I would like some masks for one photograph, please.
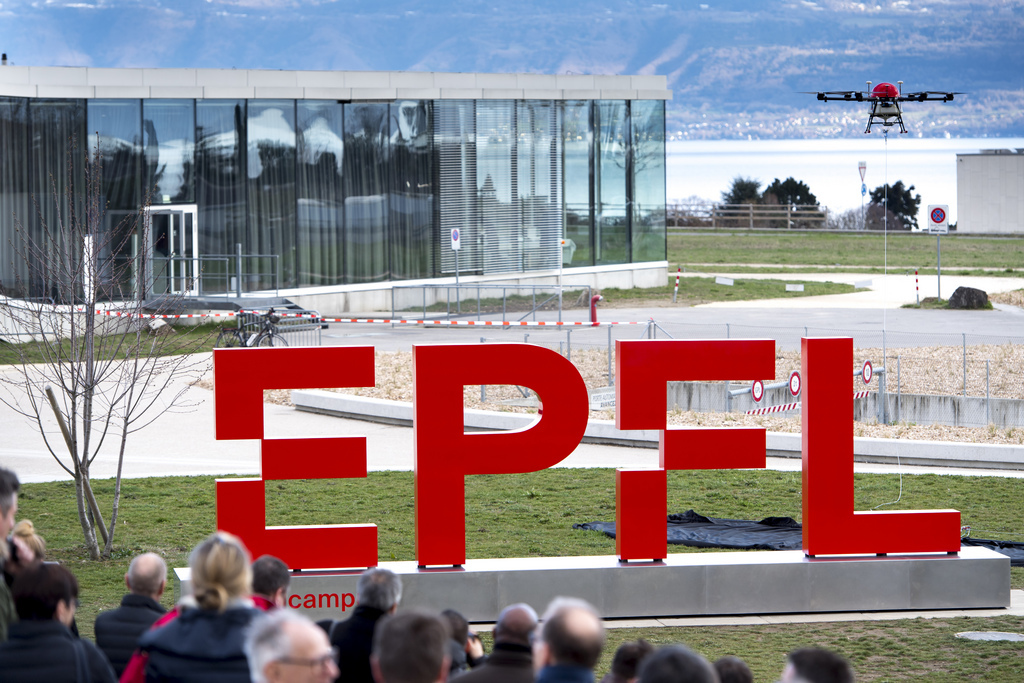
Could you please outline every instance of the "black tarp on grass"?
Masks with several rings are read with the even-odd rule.
[[[802,546],[802,525],[788,517],[769,517],[759,521],[711,518],[689,510],[684,513],[670,514],[667,519],[668,544],[696,547],[750,550],[799,550]],[[1010,557],[1012,566],[1024,566],[1024,543],[1018,543],[972,538],[963,538],[963,545],[986,547]],[[598,531],[615,538],[615,522],[595,522],[574,524],[572,528]]]

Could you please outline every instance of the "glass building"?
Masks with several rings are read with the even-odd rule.
[[[69,217],[89,215],[87,184],[96,183],[102,214],[103,248],[127,259],[144,252],[152,272],[130,274],[135,292],[148,295],[190,288],[195,294],[344,286],[450,277],[456,271],[450,231],[461,231],[458,268],[461,275],[502,276],[666,261],[665,101],[670,95],[661,76],[565,76],[380,72],[318,72],[179,69],[109,69],[0,66],[0,286],[11,296],[45,296],[54,283],[25,262],[24,237],[41,246]],[[149,221],[130,220],[149,204]],[[239,252],[246,263],[240,275],[234,268]]]

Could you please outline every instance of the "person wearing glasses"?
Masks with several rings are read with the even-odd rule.
[[[288,610],[273,610],[255,619],[248,630],[244,647],[248,661],[253,683],[330,683],[338,674],[335,656],[324,630],[305,617]]]

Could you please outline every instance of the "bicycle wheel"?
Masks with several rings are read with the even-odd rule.
[[[254,345],[260,347],[286,347],[288,346],[287,342],[282,335],[274,333],[264,333],[257,339]]]
[[[229,348],[246,346],[237,329],[233,328],[224,328],[219,333],[215,345],[216,348]]]

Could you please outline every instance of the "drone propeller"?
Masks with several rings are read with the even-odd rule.
[[[902,96],[900,100],[921,102],[924,101],[950,101],[954,100],[954,96],[960,94],[966,94],[962,92],[928,91],[909,93]]]

